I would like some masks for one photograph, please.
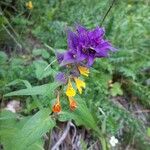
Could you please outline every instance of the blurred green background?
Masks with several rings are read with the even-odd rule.
[[[102,140],[105,139],[108,149],[114,149],[145,150],[149,150],[150,146],[150,74],[150,21],[149,0],[68,0],[35,0],[31,1],[32,7],[27,5],[29,1],[23,0],[5,0],[0,2],[0,89],[1,111],[1,129],[0,133],[1,139],[1,145],[4,149],[13,150],[31,149],[34,150],[50,149],[56,143],[51,138],[59,131],[62,124],[66,124],[67,120],[72,120],[76,127],[79,136],[82,130],[86,130],[89,137],[85,136],[80,139],[80,144],[79,149],[97,149],[93,146],[97,145],[98,149],[101,149]],[[89,78],[85,78],[87,87],[81,97],[77,96],[77,100],[80,105],[76,112],[71,112],[67,106],[66,98],[62,96],[61,101],[64,111],[59,116],[54,116],[50,111],[56,97],[54,91],[57,86],[54,80],[55,75],[60,69],[58,63],[53,63],[45,72],[44,70],[51,62],[55,61],[55,51],[67,50],[67,36],[66,32],[68,28],[74,28],[75,24],[80,24],[90,29],[102,25],[106,31],[106,38],[111,41],[118,50],[107,59],[101,59],[96,61],[91,69]],[[6,109],[11,101],[17,101],[19,106],[15,109],[16,113],[12,113]],[[115,148],[110,147],[109,138],[114,135],[119,141]],[[103,22],[102,21],[111,5],[113,6]],[[100,130],[103,135],[95,133],[96,130]],[[99,139],[100,135],[104,139]],[[52,119],[49,119],[49,113]],[[20,146],[21,142],[25,143]],[[50,138],[52,142],[48,142]],[[35,132],[30,132],[35,129]],[[99,141],[94,145],[97,140]]]

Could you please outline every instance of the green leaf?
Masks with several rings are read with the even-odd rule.
[[[17,66],[17,68],[19,64],[20,65],[24,64],[24,60],[20,58],[12,58],[11,63],[12,66]]]
[[[38,112],[26,122],[22,128],[19,132],[17,132],[12,141],[13,145],[13,148],[17,150],[23,150],[30,146],[40,139],[43,135],[55,126],[55,122],[53,121],[49,115],[50,111],[47,109],[43,109]]]
[[[7,57],[6,53],[5,53],[1,51],[0,52],[0,64],[1,64],[7,61],[8,57]]]
[[[20,116],[15,113],[13,113],[9,111],[4,110],[4,112],[3,110],[0,114],[0,131],[1,143],[4,147],[6,150],[10,150],[12,147],[11,143],[10,142],[13,138],[16,133],[17,133],[19,129],[17,125],[17,124],[21,123],[17,120],[19,117]]]
[[[39,86],[33,86],[35,87],[20,90],[8,93],[4,95],[5,97],[16,96],[27,95],[25,96],[29,95],[27,96],[32,95],[49,95],[53,93],[54,89],[59,86],[58,83],[53,82],[55,83],[41,85]]]
[[[147,130],[147,136],[150,137],[150,127],[148,127]]]
[[[38,56],[42,54],[42,49],[34,49],[32,52],[33,56]]]
[[[42,53],[42,57],[46,59],[48,59],[50,57],[49,53],[45,50],[43,50]]]
[[[44,139],[41,139],[39,140],[29,147],[28,150],[44,150]]]
[[[120,83],[116,82],[115,82],[112,87],[110,91],[111,91],[111,94],[112,96],[123,95],[123,91],[122,91]]]
[[[5,86],[10,86],[15,85],[19,83],[23,82],[28,89],[31,89],[32,87],[30,83],[26,80],[16,79],[18,80],[13,81]],[[39,102],[37,97],[34,95],[32,95],[32,97],[35,102],[39,108],[42,108],[42,106],[40,102]]]
[[[7,84],[6,86],[12,86],[20,83],[23,82],[27,88],[31,88],[32,87],[30,83],[28,82],[30,81],[25,80],[17,79]]]
[[[11,150],[12,148],[16,150],[32,150],[36,149],[38,150],[42,150],[43,144],[42,136],[48,131],[52,129],[55,125],[55,123],[51,118],[49,115],[50,114],[50,110],[46,109],[42,109],[33,116],[31,118],[30,116],[26,117],[19,117],[18,115],[8,111],[2,111],[0,120],[1,126],[0,134],[1,140],[2,145],[3,145],[5,150]]]
[[[2,15],[0,15],[0,27],[5,24],[6,24],[6,18]]]
[[[36,76],[38,80],[41,80],[46,77],[52,74],[54,72],[50,69],[45,70],[45,69],[48,65],[48,63],[46,61],[42,60],[37,60],[39,61],[34,61],[35,70]]]
[[[133,79],[134,80],[136,79],[136,75],[135,72],[134,72],[130,69],[124,67],[120,67],[119,70],[119,72],[124,73],[122,74],[126,77],[129,77]]]
[[[44,49],[34,49],[32,53],[34,56],[40,56],[40,55],[44,58],[46,59],[50,57],[49,53]]]
[[[15,113],[10,112],[12,111],[5,111],[7,110],[3,111],[0,113],[0,122],[2,120],[13,119],[17,117],[17,114]]]
[[[83,125],[87,128],[89,128],[95,131],[96,129],[98,133],[100,131],[97,126],[96,122],[94,118],[89,110],[86,105],[81,99],[82,98],[76,98],[76,99],[78,103],[76,104],[78,104],[76,109],[72,112],[68,111],[65,111],[61,112],[59,120],[60,118],[61,122],[62,120],[64,121],[66,120],[64,119],[69,120],[73,119],[76,123],[78,125]]]

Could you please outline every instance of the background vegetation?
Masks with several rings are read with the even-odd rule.
[[[97,149],[101,149],[101,145],[107,144],[106,149],[125,149],[148,150],[150,147],[150,58],[150,23],[149,0],[116,0],[113,5],[111,10],[102,24],[102,20],[113,1],[108,0],[45,0],[32,1],[33,6],[32,10],[26,7],[27,0],[5,0],[0,2],[0,94],[1,106],[0,127],[1,147],[7,150],[32,150],[53,149],[57,146],[61,149],[87,149],[92,150]],[[56,98],[55,89],[58,85],[53,78],[59,70],[57,62],[53,63],[55,59],[55,51],[67,49],[66,34],[67,27],[73,27],[77,23],[81,24],[89,28],[93,28],[99,25],[105,27],[106,31],[106,38],[109,39],[118,50],[116,53],[111,55],[110,58],[97,60],[90,72],[90,76],[86,80],[87,87],[81,97],[77,96],[78,107],[75,111],[71,112],[68,107],[66,97],[60,97],[63,107],[63,111],[58,115],[52,113],[51,108]],[[115,136],[119,141],[115,148],[111,147],[109,141],[111,136]],[[14,106],[16,113],[7,110],[8,104]],[[64,140],[61,141],[60,145],[56,145],[59,140],[67,132]],[[46,70],[44,70],[49,63],[53,64]]]

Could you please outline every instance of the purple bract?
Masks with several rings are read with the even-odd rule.
[[[76,64],[83,63],[87,66],[90,67],[93,63],[95,59],[96,58],[107,57],[109,53],[109,51],[114,51],[116,50],[109,41],[108,41],[104,39],[105,32],[103,28],[98,27],[92,30],[89,30],[81,26],[77,26],[76,30],[75,32],[69,31],[68,32],[68,51],[62,54],[59,54],[58,61],[62,66],[69,64],[76,63]]]
[[[67,80],[64,73],[60,72],[55,76],[55,80],[60,83],[65,84],[67,83]]]

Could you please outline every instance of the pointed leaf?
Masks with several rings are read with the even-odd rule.
[[[15,136],[12,141],[14,149],[19,150],[23,150],[35,143],[38,140],[47,132],[55,126],[55,122],[53,121],[49,115],[49,112],[51,112],[47,109],[43,109],[38,112],[32,117],[28,120],[22,128],[21,131],[17,132]]]
[[[48,95],[52,93],[53,93],[54,89],[59,86],[58,83],[52,83],[50,84],[46,84],[38,86],[33,86],[35,87],[20,90],[8,93],[3,96],[7,97],[13,96],[24,95]]]

